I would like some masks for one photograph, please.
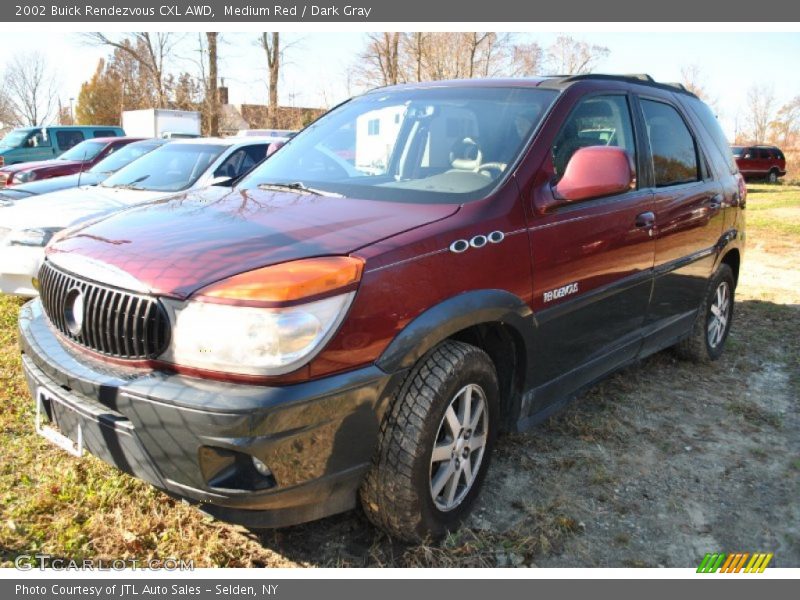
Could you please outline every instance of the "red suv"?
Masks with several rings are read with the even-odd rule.
[[[35,399],[38,430],[73,453],[87,451],[221,518],[253,527],[286,526],[361,506],[372,521],[398,538],[414,540],[451,531],[469,511],[485,475],[498,433],[532,428],[601,376],[672,345],[692,361],[712,361],[721,355],[733,318],[733,300],[743,252],[745,187],[725,138],[709,108],[689,92],[644,78],[596,75],[524,80],[476,80],[407,85],[377,90],[342,104],[296,136],[223,195],[200,191],[134,207],[68,232],[50,244],[39,278],[40,298],[24,306],[20,320],[22,360]],[[343,139],[351,140],[350,152],[342,158]]]
[[[127,137],[109,137],[107,138],[94,138],[81,142],[54,159],[22,163],[0,167],[0,187],[9,186],[79,173],[90,168],[122,147],[133,142],[140,141],[145,138]]]
[[[786,164],[785,157],[781,150],[774,146],[733,146],[732,150],[739,170],[744,177],[750,179],[764,179],[771,183],[777,183],[779,177],[786,176]]]

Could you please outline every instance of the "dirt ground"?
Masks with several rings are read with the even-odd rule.
[[[696,567],[706,552],[773,552],[772,567],[800,567],[800,283],[800,238],[787,233],[752,230],[739,287],[732,332],[723,359],[702,368],[679,360],[668,350],[620,372],[588,391],[563,412],[528,433],[502,436],[476,510],[463,529],[440,544],[409,546],[392,542],[356,511],[297,527],[260,534],[215,522],[90,458],[82,463],[39,444],[38,462],[21,454],[33,438],[28,429],[30,414],[11,351],[7,350],[4,395],[11,399],[12,415],[3,417],[0,468],[0,562],[11,560],[17,552],[36,550],[77,557],[177,556],[194,559],[197,566],[383,566]],[[792,219],[800,213],[800,202],[792,202]],[[3,344],[11,343],[6,323]]]

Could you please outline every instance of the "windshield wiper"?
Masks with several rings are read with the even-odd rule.
[[[135,185],[135,184],[139,183],[150,177],[150,175],[144,175],[128,183],[111,186],[107,186],[114,189],[135,190],[141,190],[144,189]]]
[[[310,187],[301,182],[295,182],[291,183],[263,183],[258,185],[258,188],[262,190],[288,190],[296,192],[331,197],[345,197],[341,194]]]

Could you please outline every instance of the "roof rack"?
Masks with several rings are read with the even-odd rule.
[[[694,96],[694,94],[690,91],[681,83],[666,83],[658,82],[651,76],[647,74],[597,74],[566,75],[546,76],[560,83],[569,83],[588,80],[595,80],[618,81],[650,86],[673,91],[677,91]]]

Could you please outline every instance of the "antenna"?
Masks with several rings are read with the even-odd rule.
[[[88,151],[84,151],[83,159],[81,163],[78,175],[78,183],[77,187],[80,187],[80,185],[83,169],[85,164]]]

